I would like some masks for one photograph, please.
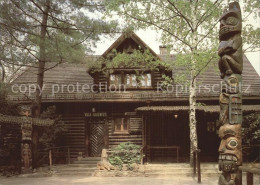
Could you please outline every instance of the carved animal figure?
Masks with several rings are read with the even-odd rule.
[[[224,78],[225,75],[230,75],[234,73],[239,74],[243,73],[242,72],[243,64],[242,66],[243,61],[242,56],[242,44],[241,31],[242,25],[241,12],[239,4],[236,2],[232,3],[230,3],[229,7],[229,11],[223,14],[223,15],[220,19],[220,27],[219,36],[220,42],[218,51],[218,55],[221,57],[219,61],[219,67],[221,74],[221,78]]]

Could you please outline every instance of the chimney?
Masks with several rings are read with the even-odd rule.
[[[165,45],[161,45],[159,46],[160,54],[161,55],[166,55],[168,53],[167,48]]]

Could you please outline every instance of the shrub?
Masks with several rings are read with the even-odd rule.
[[[118,167],[121,171],[123,164],[126,164],[128,169],[131,170],[132,170],[131,165],[132,164],[134,163],[139,164],[141,160],[142,156],[143,157],[140,152],[141,148],[139,145],[134,144],[130,142],[125,142],[127,143],[122,143],[112,149],[111,154],[110,154],[108,159],[111,164]]]

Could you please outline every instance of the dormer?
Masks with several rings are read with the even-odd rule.
[[[91,68],[89,72],[94,79],[94,83],[98,92],[102,91],[107,92],[107,90],[117,91],[118,90],[122,91],[145,90],[155,90],[157,85],[163,81],[163,74],[171,77],[171,71],[154,51],[143,42],[135,33],[131,32],[132,33],[124,33],[105,51],[96,64],[98,65]]]

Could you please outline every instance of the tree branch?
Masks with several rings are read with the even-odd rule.
[[[178,11],[180,10],[175,6],[175,4],[169,0],[167,0],[170,5],[172,5],[177,12],[186,22],[189,26],[193,33],[194,30],[192,25],[191,24],[191,20],[189,19],[180,12],[182,11]]]
[[[21,45],[23,49],[27,50],[30,54],[38,60],[39,60],[38,57],[35,56],[30,50],[31,49],[29,49],[20,42],[9,30],[8,31],[10,34],[15,40],[17,42]]]
[[[152,25],[166,32],[171,35],[175,38],[180,41],[187,46],[191,48],[191,47],[188,43],[172,33],[168,30],[152,22],[141,19],[133,16],[129,14],[124,11],[124,13],[125,15],[130,17],[135,20],[148,24]]]
[[[197,23],[196,28],[198,28],[200,24],[204,22],[208,17],[212,15],[213,12],[212,12],[208,15],[207,16],[206,15],[210,10],[211,8],[215,7],[215,6],[219,0],[216,0],[213,4],[209,9],[206,9],[208,10],[204,12],[204,13],[200,18]],[[205,15],[206,17],[204,18]]]
[[[10,1],[19,9],[23,12],[23,14],[35,20],[36,22],[40,23],[40,21],[26,12],[15,2],[12,0]]]
[[[200,76],[200,74],[210,63],[213,59],[215,57],[211,57],[207,63],[205,64],[206,65],[201,68],[200,69],[196,75],[194,77],[193,75],[192,84],[194,81],[198,76],[199,74]]]
[[[29,0],[43,13],[45,13],[43,9],[33,0]]]

